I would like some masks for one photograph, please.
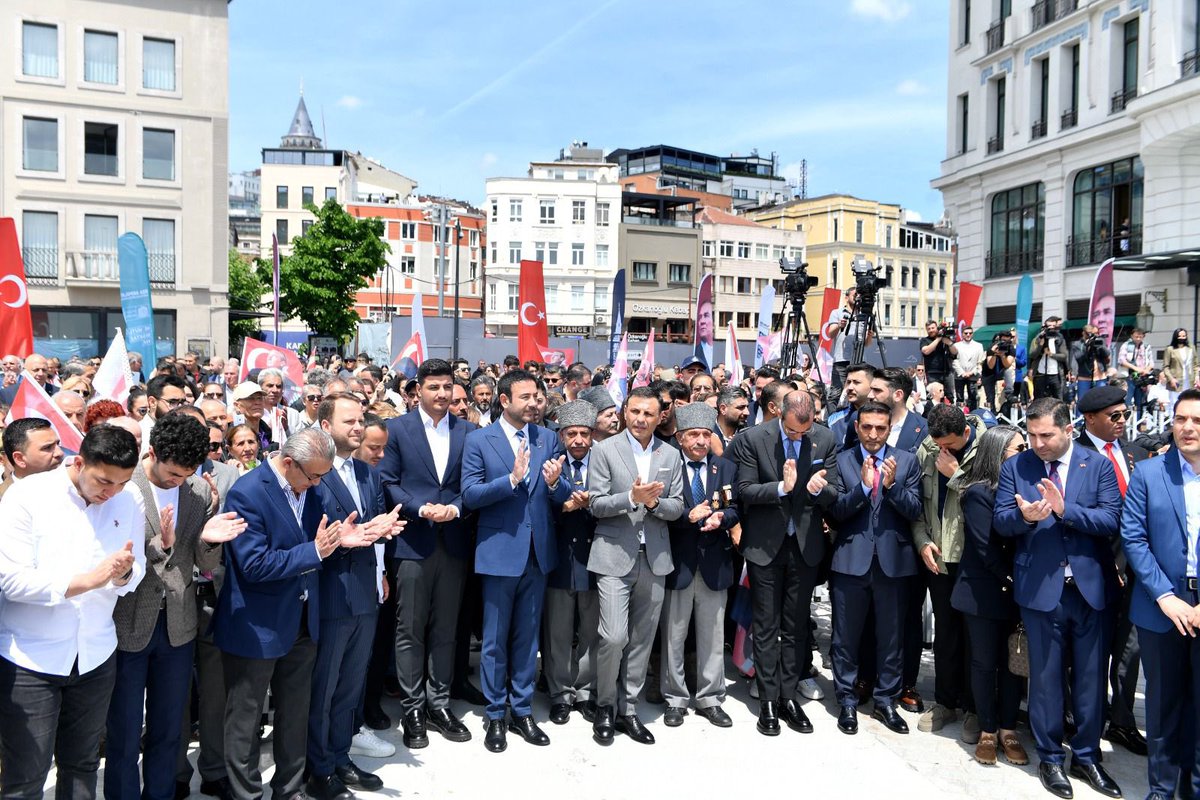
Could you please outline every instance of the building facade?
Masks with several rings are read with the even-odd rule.
[[[620,148],[607,155],[607,161],[618,165],[624,190],[646,193],[666,193],[692,197],[702,201],[708,207],[743,209],[758,206],[792,193],[779,172],[778,156],[773,152],[770,157],[759,156],[756,149],[746,156],[733,155],[725,157],[664,145],[630,149]]]
[[[1200,71],[1200,6],[1193,0],[1175,2],[1052,0],[977,3],[951,2],[946,157],[934,186],[942,191],[947,215],[957,234],[961,278],[986,285],[977,325],[1009,326],[1015,319],[1016,288],[1023,275],[1032,275],[1035,287],[1034,322],[1054,313],[1065,318],[1068,330],[1080,328],[1087,317],[1096,267],[1110,257],[1116,258],[1115,286],[1118,341],[1135,324],[1152,327],[1150,342],[1163,346],[1176,326],[1195,328],[1196,287],[1187,285],[1189,268],[1200,278],[1200,212],[1189,200],[1200,193],[1200,81],[1192,80]]]
[[[226,0],[146,0],[136,3],[93,0],[13,0],[5,5],[2,17],[9,56],[0,58],[0,214],[15,218],[23,256],[37,350],[62,358],[103,354],[116,328],[125,326],[120,311],[117,239],[125,232],[139,233],[147,246],[158,351],[163,354],[189,349],[223,354],[228,346],[227,257],[229,234],[226,191],[228,138],[228,13]]]
[[[621,216],[619,230],[620,265],[626,270],[626,311],[625,330],[639,338],[654,330],[658,340],[683,343],[694,341],[695,306],[702,268],[701,249],[701,228],[696,219],[697,204],[694,199],[679,196],[625,192],[621,196]]]

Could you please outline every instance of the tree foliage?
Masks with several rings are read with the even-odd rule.
[[[261,311],[263,307],[262,295],[269,289],[270,266],[258,258],[252,264],[231,249],[228,256],[228,299],[230,311]],[[260,321],[256,319],[229,319],[229,339],[231,344],[242,338],[255,335],[260,330]]]
[[[317,218],[305,234],[292,240],[292,253],[284,259],[281,268],[281,311],[284,316],[301,318],[315,334],[336,338],[343,343],[356,333],[360,319],[354,307],[357,291],[366,288],[383,265],[390,248],[384,240],[384,221],[377,218],[356,220],[337,201],[330,199],[319,208],[312,204],[304,206]]]

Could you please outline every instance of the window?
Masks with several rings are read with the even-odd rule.
[[[1072,234],[1068,246],[1066,266],[1077,266],[1098,263],[1111,257],[1142,253],[1143,169],[1141,158],[1137,156],[1083,170],[1075,178],[1073,192]]]
[[[544,288],[547,310],[554,310],[558,305],[558,285],[554,283],[547,283]]]
[[[175,132],[170,130],[163,130],[146,128],[143,132],[143,178],[148,179],[174,181],[175,177],[174,155],[175,151]]]
[[[885,303],[883,306],[884,317],[883,324],[886,326],[891,326],[892,322],[892,307],[891,303]]]
[[[971,40],[971,0],[961,0],[961,5],[962,11],[960,19],[960,44],[965,45],[969,44]]]
[[[717,319],[718,327],[723,329],[728,327],[728,326],[732,321],[733,317],[732,312],[718,312]]]
[[[276,220],[276,234],[277,240],[280,245],[288,244],[290,241],[288,233],[288,220],[284,219]]]
[[[934,306],[930,304],[927,308],[927,319],[934,319]]]
[[[969,121],[970,117],[969,102],[969,93],[964,93],[958,97],[958,153],[961,154],[969,151]]]
[[[938,307],[939,314],[939,318],[945,318],[945,306],[943,305]]]
[[[1046,57],[1037,61],[1037,77],[1038,82],[1037,93],[1037,107],[1031,137],[1035,139],[1044,137],[1047,131],[1046,124],[1049,113],[1049,92],[1050,58]]]
[[[314,191],[312,186],[304,186],[302,189],[302,206],[306,206],[314,202]]]
[[[596,226],[605,227],[609,226],[609,216],[610,204],[606,202],[596,204]]]
[[[584,263],[584,244],[580,243],[572,243],[571,248],[571,266],[582,266]]]
[[[522,201],[519,199],[510,199],[509,208],[509,222],[522,222]]]
[[[508,299],[507,303],[508,311],[513,312],[517,311],[519,300],[519,286],[514,283],[509,283],[507,286],[507,293]]]
[[[279,185],[276,190],[276,205],[277,209],[288,209],[288,187],[285,185]]]
[[[832,240],[835,241],[840,241],[839,232],[839,219],[835,216],[832,221],[832,233],[833,231]]]
[[[572,203],[572,220],[573,224],[583,224],[586,220],[586,202],[581,200],[574,200]]]
[[[912,284],[913,288],[918,288],[920,284],[920,269],[919,265],[914,265],[912,271],[913,275],[913,279]]]
[[[27,170],[54,172],[59,171],[58,146],[58,120],[29,117],[24,117],[23,122],[24,133],[23,152],[23,168]]]
[[[1060,129],[1064,130],[1075,127],[1078,121],[1078,113],[1080,98],[1080,69],[1081,45],[1077,43],[1070,48],[1070,67],[1068,75],[1066,110],[1062,113]]]
[[[490,201],[490,222],[498,222],[498,202],[494,199]]]
[[[746,277],[737,277],[737,294],[751,294],[753,290],[752,278]]]
[[[737,242],[737,257],[740,259],[746,259],[750,258],[751,246],[749,242]]]
[[[891,225],[885,225],[885,247],[889,249],[892,248],[892,235],[893,229]]]
[[[521,258],[521,242],[517,241],[509,241],[509,263],[512,265],[519,265]]]
[[[116,124],[87,122],[84,126],[84,172],[89,175],[118,176],[118,150],[119,130]]]
[[[415,256],[400,256],[399,272],[404,275],[414,275],[416,262]]]
[[[468,238],[469,246],[474,248],[479,246],[480,231],[477,229],[470,229],[468,233]]]
[[[635,261],[633,264],[633,274],[632,279],[635,281],[647,281],[652,282],[657,281],[656,273],[657,265],[655,262],[647,262]]]
[[[469,279],[474,282],[478,277],[479,266],[476,260],[472,259],[469,263]]]
[[[831,260],[830,273],[830,288],[836,288],[839,286],[838,275],[838,260],[835,258]]]
[[[1006,77],[1002,76],[991,84],[993,88],[994,98],[992,135],[988,143],[988,154],[1004,151],[1005,116],[1007,89]]]
[[[691,283],[691,278],[690,274],[691,268],[691,264],[675,263],[669,264],[669,272],[668,279],[670,283]]]
[[[1111,110],[1115,113],[1123,110],[1129,100],[1137,96],[1138,90],[1138,62],[1140,17],[1135,16],[1123,25],[1123,38],[1121,56],[1121,75],[1120,90],[1113,96]]]
[[[593,306],[595,310],[608,310],[609,298],[607,287],[597,286],[594,291],[594,297]]]
[[[585,287],[582,285],[572,284],[570,288],[571,294],[571,310],[580,312],[584,311],[585,305]]]
[[[176,276],[175,221],[167,219],[143,219],[143,238],[147,252],[149,275],[152,283],[175,283]]]
[[[84,81],[90,83],[116,85],[119,81],[119,59],[118,36],[114,33],[84,30]]]
[[[58,45],[58,28],[54,25],[29,22],[22,22],[22,71],[25,76],[44,78],[59,78]]]
[[[545,263],[545,242],[541,241],[534,241],[534,258],[533,260]]]
[[[325,201],[333,200],[337,200],[337,191],[336,187],[325,187]]]
[[[497,297],[496,286],[495,284],[491,284],[487,293],[488,297],[488,310],[493,312],[497,310]]]
[[[899,307],[899,326],[903,327],[907,325],[906,318],[907,320],[907,305],[902,303],[901,303]]]
[[[548,257],[546,263],[548,265],[558,265],[558,251],[559,243],[555,242],[548,243],[547,255]]]
[[[21,250],[26,277],[56,280],[58,276],[58,213],[34,211],[24,211],[22,225]]]
[[[908,284],[909,269],[906,265],[901,267],[901,282],[900,284],[901,288],[907,288]]]
[[[747,328],[751,327],[751,312],[736,312],[736,328]]]
[[[118,218],[114,216],[92,215],[84,215],[84,233],[83,272],[82,277],[97,279],[104,278],[114,278],[118,276],[117,259]]]
[[[991,223],[991,243],[985,271],[989,277],[1042,270],[1045,227],[1045,185],[1039,182],[997,193],[992,200]]]
[[[939,277],[938,286],[939,290],[944,291],[946,290],[946,282],[947,272],[944,268],[939,271]]]
[[[498,259],[497,258],[497,245],[494,241],[491,244],[491,250],[490,263],[496,263]]]
[[[714,243],[712,240],[702,240],[702,258],[713,258]]]
[[[555,201],[542,199],[539,203],[539,223],[545,225],[551,225],[555,224]]]
[[[400,222],[400,239],[413,240],[417,238],[417,223],[413,221]]]
[[[731,276],[721,276],[718,278],[719,292],[728,294],[733,292],[734,284],[734,278]]]
[[[301,232],[301,236],[306,236],[309,230],[315,221],[306,219],[301,221],[302,228]]]
[[[788,247],[789,258],[798,261],[802,259],[803,255],[803,250],[799,247]]]
[[[755,243],[755,259],[764,261],[769,260],[769,245],[762,243]]]
[[[856,243],[863,243],[864,231],[864,220],[855,220],[855,239]]]
[[[772,246],[772,253],[771,260],[777,263],[783,258],[785,257],[785,247],[778,245]]]
[[[934,290],[935,286],[935,282],[936,274],[934,269],[930,268],[928,271],[928,284],[927,289],[930,291]]]
[[[174,41],[147,37],[143,41],[143,88],[153,90],[172,92],[176,91],[176,46]]]
[[[732,258],[734,253],[734,245],[732,241],[726,240],[721,240],[719,243],[719,255],[724,258]]]

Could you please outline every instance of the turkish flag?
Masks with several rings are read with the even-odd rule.
[[[29,303],[22,256],[18,242],[14,219],[9,217],[0,218],[0,355],[14,354],[24,358],[34,352],[34,341]]]
[[[518,356],[523,365],[527,361],[544,362],[543,350],[548,348],[548,330],[542,262],[523,260],[520,263],[518,323]]]
[[[245,338],[240,368],[239,381],[247,381],[249,372],[255,369],[272,368],[280,370],[284,376],[284,399],[288,404],[298,398],[304,384],[304,372],[298,356],[294,351],[251,338]]]
[[[963,332],[967,327],[971,327],[977,306],[980,299],[983,287],[977,284],[963,282],[959,284],[956,326],[956,340],[961,341],[963,337]]]
[[[23,373],[6,420],[9,424],[16,419],[36,417],[49,421],[59,438],[61,447],[72,454],[77,454],[80,450],[84,436],[53,402],[42,386],[27,372]]]
[[[841,319],[840,309],[841,297],[841,291],[835,288],[826,288],[824,291],[821,317],[820,342],[817,352],[817,362],[818,374],[824,384],[829,385],[831,381],[834,361],[833,352],[833,347],[835,336],[834,327],[840,323]]]

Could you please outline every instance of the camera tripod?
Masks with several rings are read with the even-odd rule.
[[[790,305],[785,319],[780,363],[781,373],[784,377],[798,370],[801,339],[808,344],[811,362],[813,366],[817,365],[817,354],[813,342],[811,331],[807,322],[805,308],[806,292],[789,294]]]
[[[862,325],[864,335],[856,337],[850,364],[856,364],[863,363],[868,338],[873,337],[878,348],[881,360],[881,366],[888,367],[886,350],[876,324],[877,317],[878,293],[872,293],[870,305],[864,309],[863,304],[864,293],[856,294],[854,306],[851,313],[850,324]]]

